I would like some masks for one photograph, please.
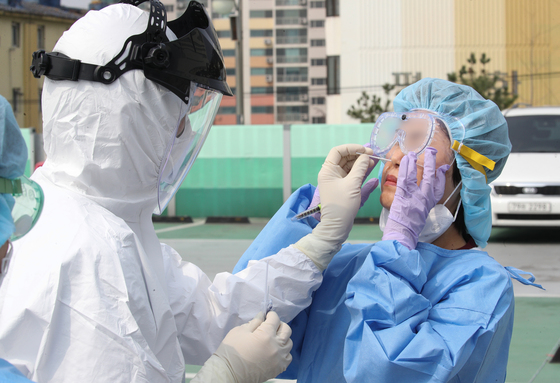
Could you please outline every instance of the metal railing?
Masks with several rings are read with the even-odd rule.
[[[303,63],[307,62],[307,56],[277,56],[277,63]]]
[[[277,82],[307,82],[308,80],[308,75],[277,75]]]
[[[279,44],[306,44],[307,42],[307,36],[278,36],[276,39],[276,43]]]

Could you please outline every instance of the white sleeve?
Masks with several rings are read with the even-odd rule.
[[[186,364],[202,365],[217,348],[229,330],[250,320],[261,310],[264,298],[266,261],[268,260],[268,283],[270,298],[273,302],[273,310],[277,312],[282,321],[287,322],[291,320],[311,303],[311,294],[318,288],[322,281],[322,274],[312,261],[300,251],[291,246],[281,250],[278,254],[250,263],[246,269],[236,274],[224,273],[217,274],[213,282],[195,265],[182,261],[178,253],[169,246],[162,244],[168,287],[169,302],[176,321],[179,339]]]

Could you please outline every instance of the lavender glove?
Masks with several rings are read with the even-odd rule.
[[[423,178],[419,187],[417,183],[417,155],[411,151],[401,160],[400,164],[396,190],[393,202],[391,206],[387,222],[382,240],[396,240],[411,250],[416,248],[419,235],[425,225],[429,212],[443,196],[445,185],[445,173],[451,167],[446,164],[435,170],[437,149],[429,147],[425,149],[425,158]]]
[[[379,181],[377,178],[374,178],[369,180],[362,186],[361,191],[361,196],[360,209],[368,199],[371,193],[378,187]],[[320,203],[320,199],[319,188],[317,187],[312,198],[309,208],[312,208],[316,206]],[[316,220],[321,221],[321,213],[319,212],[312,215]],[[368,170],[362,182],[368,177],[373,169]],[[370,147],[369,143],[362,145],[365,147]],[[378,160],[374,160],[375,163],[374,168],[377,164]]]

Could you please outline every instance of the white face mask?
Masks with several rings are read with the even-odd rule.
[[[462,181],[459,183],[443,204],[438,204],[430,211],[423,229],[418,238],[419,242],[431,243],[441,236],[453,223],[456,219],[461,203],[460,199],[454,216],[445,206],[448,201],[455,193],[462,183]],[[383,208],[379,220],[379,224],[381,231],[383,231],[387,222],[389,214],[389,210]]]

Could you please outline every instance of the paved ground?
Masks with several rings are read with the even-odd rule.
[[[512,266],[533,273],[537,278],[536,282],[545,286],[546,292],[514,281],[514,289],[516,297],[516,314],[508,367],[508,382],[560,383],[560,364],[546,363],[557,346],[560,336],[560,228],[519,228],[513,229],[495,228],[488,245],[486,251],[504,266]],[[201,220],[188,225],[166,224],[156,224],[156,229],[162,241],[174,247],[184,259],[196,264],[212,278],[217,272],[231,271],[236,262],[268,221],[261,219],[251,219],[251,224],[206,224]],[[349,242],[375,242],[382,237],[377,225],[365,224],[355,226],[349,237]],[[199,367],[188,366],[187,378],[192,377]]]

